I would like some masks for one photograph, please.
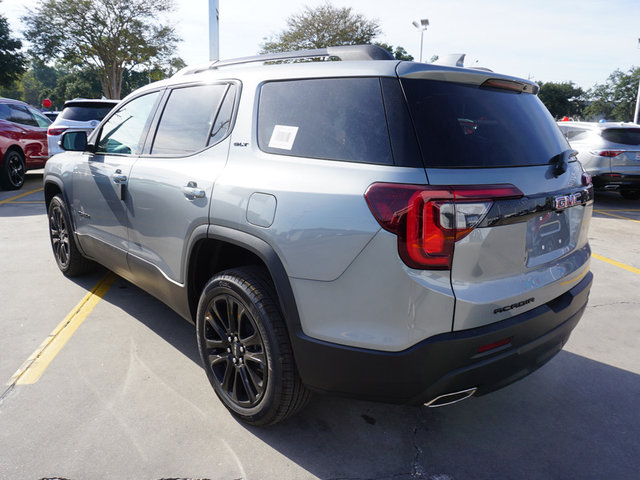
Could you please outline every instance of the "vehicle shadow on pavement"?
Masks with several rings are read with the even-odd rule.
[[[442,408],[394,406],[328,397],[316,397],[306,410],[283,424],[264,429],[248,428],[253,434],[319,478],[392,478],[469,479],[632,478],[637,474],[640,455],[640,413],[636,401],[640,394],[640,376],[563,350],[546,366],[519,382],[494,393]]]
[[[18,190],[4,190],[0,189],[0,217],[25,217],[46,214],[44,198],[43,185],[43,176],[42,171],[27,172],[24,185]],[[46,231],[47,227],[46,218],[42,227]]]
[[[605,364],[564,350],[542,368],[524,379],[499,391],[443,408],[389,405],[321,395],[314,396],[306,409],[280,424],[263,428],[251,427],[237,422],[238,429],[256,439],[249,441],[245,435],[224,437],[232,451],[245,452],[247,442],[260,441],[315,477],[326,479],[385,479],[390,480],[421,478],[437,480],[467,479],[636,478],[640,454],[640,410],[636,407],[640,394],[640,375]],[[163,304],[124,280],[118,280],[112,288],[118,289],[118,296],[110,295],[109,300],[146,326],[196,364],[200,364],[193,326],[182,319]],[[246,458],[247,478],[274,478],[270,475],[251,472],[250,460]],[[212,420],[212,425],[225,424],[229,420]],[[244,464],[242,452],[237,460]]]

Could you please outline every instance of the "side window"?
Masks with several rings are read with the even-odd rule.
[[[153,92],[134,99],[120,107],[106,122],[102,128],[99,141],[97,146],[96,153],[115,154],[139,154],[142,150],[144,139],[143,134],[148,123],[153,107],[159,96],[160,92]]]
[[[259,146],[264,152],[314,158],[389,165],[393,163],[386,120],[383,104],[379,78],[331,78],[273,82],[264,84],[261,90],[258,117],[258,136]]]
[[[9,119],[12,122],[24,125],[37,127],[38,124],[33,116],[29,112],[26,108],[19,105],[8,105],[11,111],[11,115]]]
[[[0,120],[10,120],[11,115],[11,111],[8,105],[0,103]]]
[[[221,103],[225,97],[234,97],[231,92],[227,93],[231,86],[224,84],[215,84],[176,88],[171,92],[161,117],[151,151],[155,155],[172,155],[193,153],[200,150],[213,143],[210,139],[212,135],[216,135],[223,130],[225,134],[230,120],[224,122],[221,116],[224,112],[217,115]],[[230,116],[230,110],[225,114]]]
[[[52,123],[50,120],[40,113],[32,109],[29,109],[29,112],[32,114],[36,121],[38,126],[42,128],[48,128],[51,124]]]
[[[236,85],[229,85],[229,88],[226,93],[222,104],[215,121],[209,137],[208,145],[213,145],[225,138],[230,129],[233,116],[233,108],[235,103],[236,91]]]

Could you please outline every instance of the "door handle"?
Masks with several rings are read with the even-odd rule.
[[[184,195],[190,200],[197,198],[204,198],[206,194],[204,190],[198,187],[196,182],[190,181],[187,185],[182,188]]]
[[[126,183],[127,179],[127,176],[120,173],[119,169],[116,173],[112,174],[111,177],[112,181],[116,184],[122,184]]]

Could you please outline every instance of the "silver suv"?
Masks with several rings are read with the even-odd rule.
[[[500,388],[537,369],[560,351],[585,309],[592,280],[587,232],[593,204],[593,188],[556,125],[536,95],[536,84],[491,72],[394,60],[376,46],[342,47],[231,60],[184,70],[171,79],[146,86],[127,97],[87,139],[82,132],[66,132],[61,139],[66,152],[47,162],[44,181],[52,246],[57,263],[66,276],[81,274],[94,260],[151,293],[195,324],[202,363],[212,385],[223,404],[242,421],[258,425],[274,424],[302,408],[311,390],[388,402],[439,406]],[[344,61],[282,62],[301,57],[340,57]]]
[[[640,199],[640,126],[636,124],[606,122],[600,123],[564,121],[557,124],[571,145],[578,153],[577,157],[587,172],[592,176],[594,187],[601,190],[617,190],[623,198],[631,200]]]

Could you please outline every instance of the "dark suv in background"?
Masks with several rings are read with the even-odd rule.
[[[262,425],[278,422],[302,408],[312,390],[389,402],[441,406],[503,387],[537,369],[561,349],[584,311],[592,281],[587,233],[593,205],[592,186],[570,147],[536,94],[538,87],[531,82],[487,71],[398,61],[377,47],[361,46],[286,53],[226,61],[184,69],[169,80],[151,84],[131,94],[106,117],[87,140],[84,132],[64,132],[61,145],[68,151],[48,161],[44,182],[52,248],[59,267],[66,276],[81,274],[95,260],[154,295],[194,324],[203,365],[217,396],[232,413],[247,423]],[[344,61],[281,62],[337,56]]]

